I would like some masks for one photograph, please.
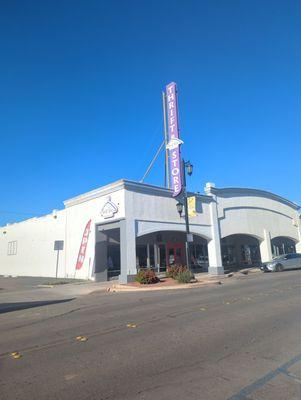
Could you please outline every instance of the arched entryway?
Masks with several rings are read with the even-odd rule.
[[[261,264],[260,244],[259,239],[253,236],[242,234],[234,234],[226,237],[221,240],[221,244],[222,260],[225,270],[229,269],[234,270],[256,266],[260,266]]]
[[[160,231],[158,232],[150,233],[136,238],[136,250],[137,268],[146,267],[152,267],[158,272],[165,272],[167,266],[177,264],[186,265],[186,250],[185,245],[186,235],[184,232],[174,231]],[[208,257],[207,240],[204,238],[197,235],[193,235],[193,241],[190,245],[191,261],[191,266],[195,272],[208,271]]]
[[[276,257],[283,254],[295,253],[296,251],[296,241],[288,237],[280,236],[276,237],[271,240],[272,251],[273,257]]]

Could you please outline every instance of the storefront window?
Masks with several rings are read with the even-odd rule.
[[[234,250],[234,246],[230,245],[223,245],[222,248],[222,259],[223,265],[228,266],[233,265],[236,263],[236,259]]]
[[[145,245],[138,245],[136,251],[137,262],[137,266],[141,268],[142,267],[146,267],[147,265],[147,246]]]
[[[194,245],[190,245],[191,261],[192,265],[197,266],[203,267],[204,266],[208,266],[208,254],[207,245],[199,244],[192,244]]]

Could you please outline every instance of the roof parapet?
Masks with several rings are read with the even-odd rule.
[[[220,197],[243,197],[247,196],[262,197],[277,201],[290,207],[296,210],[300,210],[300,205],[274,193],[258,189],[248,188],[237,188],[233,187],[227,188],[216,188],[214,184],[207,183],[205,189],[206,194],[213,196],[214,195]]]

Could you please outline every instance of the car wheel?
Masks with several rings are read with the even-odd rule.
[[[275,271],[278,272],[282,272],[284,268],[283,269],[283,265],[279,264],[277,266],[276,264]]]

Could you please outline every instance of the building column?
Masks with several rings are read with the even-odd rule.
[[[151,264],[150,266],[150,245],[151,244],[147,243],[147,268],[150,268]]]
[[[209,206],[210,211],[211,229],[211,233],[212,239],[208,243],[208,250],[209,266],[208,270],[209,274],[214,275],[220,275],[224,274],[224,268],[222,264],[221,249],[221,243],[219,225],[218,217],[217,212],[217,204],[215,199],[212,200]]]
[[[271,261],[273,257],[272,253],[271,240],[270,232],[265,229],[263,231],[263,235],[264,239],[260,244],[261,261],[264,263],[267,262]]]
[[[120,251],[121,269],[121,273],[119,276],[119,282],[124,284],[133,281],[135,277],[137,272],[136,261],[136,230],[135,221],[131,219],[120,220]]]
[[[296,244],[296,251],[297,253],[301,253],[301,217],[300,215],[297,222],[298,228],[298,236],[299,240]]]
[[[157,272],[160,272],[159,255],[159,248],[157,244],[158,243],[154,243],[154,257],[155,269],[157,269]]]

